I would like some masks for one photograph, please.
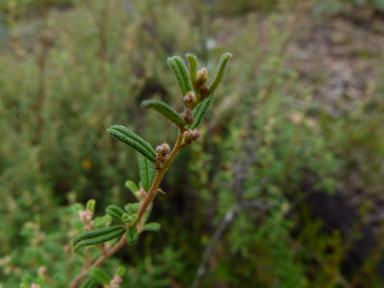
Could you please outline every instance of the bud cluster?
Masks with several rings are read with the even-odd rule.
[[[204,84],[207,82],[208,78],[208,72],[207,68],[202,68],[202,69],[198,71],[197,76],[196,83],[197,89],[200,93],[201,97],[200,101],[204,100],[205,96],[206,95],[208,91],[208,87]]]
[[[192,131],[187,129],[184,133],[183,142],[182,146],[186,146],[190,145],[195,141],[201,136],[200,132],[196,129],[195,129]]]
[[[195,122],[195,118],[194,120],[193,115],[191,109],[187,108],[183,111],[185,112],[180,113],[180,115],[184,120],[187,125],[189,125]]]
[[[111,281],[109,287],[112,288],[120,288],[120,283],[121,283],[123,279],[118,275],[115,275]]]
[[[93,228],[94,222],[95,221],[91,221],[93,217],[93,212],[89,210],[84,211],[80,210],[81,211],[78,211],[79,216],[81,221],[85,224],[84,229],[86,231],[91,230]]]
[[[166,160],[170,152],[170,148],[168,144],[166,143],[164,143],[156,147],[156,158],[157,162],[164,163]]]
[[[191,107],[193,108],[196,104],[197,106],[196,96],[194,92],[190,91],[184,96],[183,101],[186,107]]]

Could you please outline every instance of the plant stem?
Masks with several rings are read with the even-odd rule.
[[[179,128],[179,131],[177,139],[172,151],[162,167],[157,171],[155,178],[151,187],[147,194],[145,199],[138,212],[138,217],[136,221],[133,226],[136,226],[150,204],[153,200],[157,193],[156,191],[158,188],[164,175],[171,164],[181,149],[185,128]],[[119,250],[127,244],[126,238],[126,234],[124,234],[119,241],[119,242],[107,251],[104,252],[89,268],[99,266],[113,255]],[[80,283],[87,275],[88,269],[82,271],[79,275],[75,277],[68,288],[76,288]]]

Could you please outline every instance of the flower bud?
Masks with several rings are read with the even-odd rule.
[[[192,133],[192,137],[194,141],[198,139],[201,135],[199,131],[195,128],[192,132],[191,135]]]
[[[193,118],[192,111],[188,108],[187,108],[183,111],[185,112],[180,113],[180,116],[183,118],[187,125],[189,125],[195,122],[195,119]]]
[[[197,76],[197,82],[198,86],[199,86],[205,83],[208,79],[208,72],[207,68],[202,68],[202,69],[198,71]]]
[[[164,143],[156,147],[156,152],[157,154],[161,154],[163,156],[167,156],[170,152],[170,148],[168,144],[166,143]]]
[[[120,276],[116,275],[115,275],[113,279],[113,280],[116,284],[120,284],[122,282],[122,278]]]
[[[186,106],[188,106],[188,105],[196,102],[196,96],[194,92],[190,91],[184,96],[183,101]]]
[[[161,163],[165,162],[170,152],[170,148],[168,144],[166,143],[164,143],[156,147],[156,161]]]

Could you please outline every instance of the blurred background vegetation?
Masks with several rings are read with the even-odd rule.
[[[123,287],[200,287],[383,287],[384,265],[384,173],[384,65],[384,0],[207,0],[203,1],[169,0],[1,0],[0,8],[0,157],[0,288],[18,287],[22,277],[36,277],[39,266],[47,266],[45,287],[66,287],[82,267],[81,258],[73,254],[70,243],[75,231],[72,224],[76,216],[69,207],[76,202],[84,203],[92,198],[97,200],[96,215],[102,215],[107,204],[123,205],[134,199],[123,183],[128,179],[139,182],[134,151],[109,137],[104,130],[113,124],[123,124],[155,145],[173,141],[176,131],[153,113],[141,110],[140,101],[157,97],[181,109],[176,83],[166,61],[168,56],[194,53],[200,60],[199,65],[214,75],[216,63],[223,52],[230,51],[234,57],[200,129],[202,136],[199,142],[182,151],[163,181],[162,189],[168,193],[156,198],[151,220],[162,224],[161,232],[142,234],[138,245],[122,249],[104,268],[113,272],[120,264],[128,268]]]

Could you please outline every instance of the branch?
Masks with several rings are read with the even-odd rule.
[[[138,217],[136,221],[133,226],[137,225],[156,195],[157,194],[157,190],[165,173],[181,149],[184,133],[185,132],[184,128],[180,128],[178,136],[175,144],[171,153],[168,158],[164,164],[157,172],[155,178],[151,187],[143,203],[138,212]],[[70,284],[69,288],[76,288],[80,283],[83,279],[87,277],[87,273],[89,268],[93,267],[97,267],[99,266],[127,244],[126,237],[125,233],[121,238],[117,244],[116,244],[102,255],[87,269],[83,270]]]

